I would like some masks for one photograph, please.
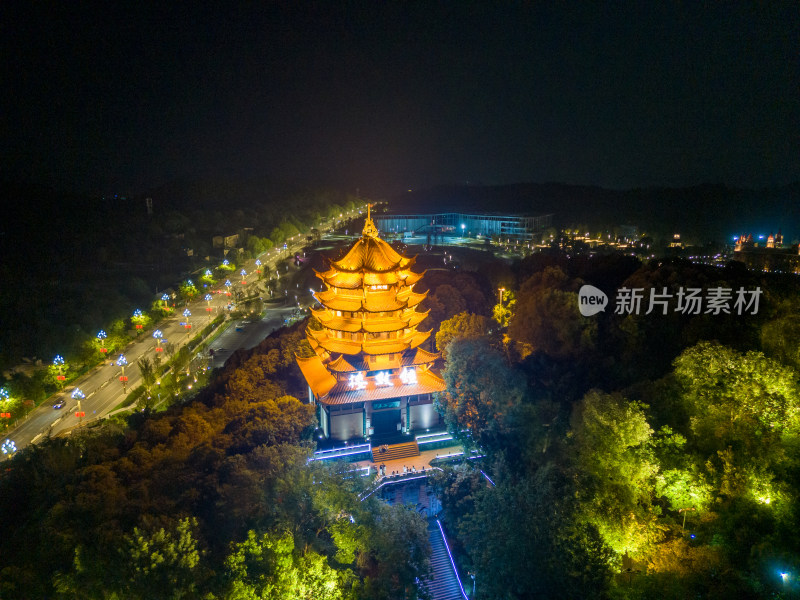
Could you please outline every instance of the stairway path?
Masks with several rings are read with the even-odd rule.
[[[467,598],[456,575],[453,564],[449,555],[438,520],[431,517],[428,524],[429,539],[431,546],[431,574],[424,584],[429,592],[432,600],[466,600]]]

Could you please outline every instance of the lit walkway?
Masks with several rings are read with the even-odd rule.
[[[432,600],[463,600],[468,598],[456,573],[453,561],[438,519],[430,518],[428,527],[431,550],[431,574],[424,584],[428,591]]]

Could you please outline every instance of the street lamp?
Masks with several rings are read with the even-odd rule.
[[[116,365],[121,367],[121,375],[119,379],[123,384],[123,392],[126,392],[127,384],[128,379],[124,372],[124,368],[128,363],[127,359],[125,358],[124,354],[120,354],[116,362]]]
[[[499,303],[501,306],[502,307],[503,298],[503,294],[505,290],[504,286],[500,288],[498,288],[499,298]]]
[[[231,280],[226,280],[224,285],[227,289],[226,294],[227,296],[231,296],[231,294],[230,289],[232,285],[230,281]]]
[[[65,376],[63,372],[65,362],[64,358],[60,355],[56,355],[53,361],[53,365],[58,368],[58,373],[56,378],[59,382],[63,382],[65,380]]]
[[[245,269],[242,269],[240,273],[242,277],[242,285],[246,285],[246,277],[247,273]]]
[[[187,329],[187,330],[191,328],[191,324],[189,323],[188,319],[191,315],[190,309],[186,308],[183,313],[183,316],[187,319],[185,323],[184,324],[185,329]]]
[[[258,259],[255,260],[256,269],[256,273],[260,275],[261,273],[260,268],[262,264],[260,260]]]
[[[0,388],[0,403],[2,403],[2,406],[0,406],[0,410],[5,411],[0,413],[0,418],[7,419],[11,419],[11,413],[4,410],[7,410],[5,404],[9,402],[11,398],[7,389],[3,387],[4,388]],[[7,428],[7,421],[5,426]]]
[[[689,507],[687,508],[683,508],[678,510],[679,514],[683,512],[683,519],[682,530],[684,530],[685,529],[686,513],[690,511],[696,511],[696,507]]]
[[[163,303],[163,307],[164,311],[168,311],[168,303],[169,299],[170,299],[168,294],[164,293],[161,298],[161,300]]]
[[[79,419],[79,426],[83,425],[82,424],[82,419],[85,415],[85,412],[81,410],[81,400],[85,398],[85,395],[80,388],[76,388],[71,395],[72,398],[77,400],[77,409],[75,414]]]
[[[103,347],[104,343],[104,341],[107,337],[107,335],[105,331],[104,330],[100,330],[96,336],[101,347],[100,352],[104,354],[108,352],[107,348]]]
[[[163,350],[160,345],[161,343],[163,333],[158,329],[153,332],[153,336],[156,340],[156,345],[157,343],[155,350],[157,352],[162,352]]]
[[[17,449],[14,441],[10,440],[6,440],[2,445],[2,453],[6,455],[13,454]]]
[[[210,313],[211,311],[210,302],[212,301],[212,297],[211,294],[206,294],[204,298],[207,302],[207,304],[206,311]]]

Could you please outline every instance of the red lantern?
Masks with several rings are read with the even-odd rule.
[[[65,380],[65,376],[63,375],[57,375],[56,378],[57,380],[61,381]]]
[[[85,411],[77,411],[75,414],[75,416],[81,418],[81,417],[85,417]]]
[[[119,380],[124,382],[129,380],[127,376],[121,376],[120,375]]]

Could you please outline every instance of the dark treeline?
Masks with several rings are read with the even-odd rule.
[[[451,429],[486,451],[495,488],[477,471],[456,467],[437,481],[464,572],[476,573],[480,598],[655,598],[776,598],[795,589],[800,559],[798,500],[800,496],[800,407],[798,334],[798,282],[793,278],[750,273],[735,263],[722,270],[674,260],[642,264],[625,256],[571,260],[538,256],[520,262],[501,284],[512,290],[495,312],[508,326],[498,333],[496,321],[466,312],[443,323],[436,340],[448,359],[443,373],[448,388],[437,400]],[[620,287],[652,289],[677,294],[681,287],[707,290],[716,287],[764,291],[757,314],[683,314],[670,307],[669,314],[614,315],[614,300]],[[583,318],[578,311],[578,289],[587,282],[608,292],[611,304],[605,313]]]
[[[16,365],[22,357],[37,357],[47,362],[57,353],[68,357],[101,328],[109,328],[114,321],[129,317],[135,308],[147,309],[158,294],[176,286],[195,269],[216,266],[223,258],[222,249],[212,247],[212,236],[241,234],[239,241],[246,254],[227,257],[234,261],[281,244],[295,233],[305,232],[356,204],[356,198],[338,191],[262,182],[243,183],[206,181],[174,184],[139,195],[81,196],[30,185],[4,184],[0,190],[5,209],[0,231],[0,277],[4,283],[0,298],[0,313],[3,317],[0,333],[0,369]],[[152,198],[152,214],[148,214],[145,198]]]

